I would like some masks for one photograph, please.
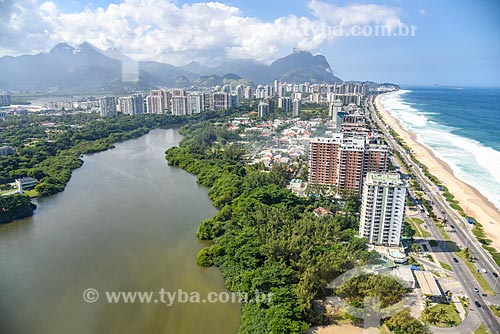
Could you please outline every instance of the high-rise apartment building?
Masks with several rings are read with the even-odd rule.
[[[388,162],[389,150],[386,145],[381,145],[369,144],[366,135],[351,133],[335,133],[332,137],[324,138],[313,138],[310,143],[309,160],[309,180],[310,184],[330,185],[335,187],[338,193],[347,192],[360,194],[362,189],[363,177],[369,172],[386,172]]]
[[[265,102],[260,102],[258,106],[258,113],[259,117],[264,117],[268,116],[270,111],[269,110],[269,104]]]
[[[133,108],[132,97],[128,96],[129,97],[119,97],[118,100],[118,104],[119,110],[122,114],[123,115],[132,115],[133,113]]]
[[[290,97],[280,97],[278,100],[278,108],[280,108],[285,112],[287,113],[292,111],[292,101]]]
[[[406,186],[399,174],[393,173],[367,173],[363,188],[360,221],[359,235],[368,239],[369,244],[388,246],[399,246],[401,237],[405,206]]]
[[[204,104],[204,95],[202,94],[188,94],[187,101],[188,116],[189,115],[202,113],[203,112],[205,107]]]
[[[172,108],[172,115],[187,115],[188,113],[188,100],[186,96],[178,96],[174,95],[171,100]]]
[[[131,96],[132,100],[132,106],[133,106],[132,110],[132,114],[144,114],[144,98],[142,94],[135,94]]]
[[[165,98],[163,92],[160,90],[152,90],[146,100],[147,113],[150,114],[164,114],[166,109],[165,102]]]
[[[249,100],[254,98],[254,91],[251,86],[247,86],[244,91],[244,97],[245,99],[249,99]]]
[[[117,113],[117,107],[116,98],[114,97],[101,97],[103,98],[99,98],[99,102],[100,114],[102,117],[106,117],[115,116]]]
[[[11,95],[7,94],[0,94],[0,106],[10,106],[11,104]]]
[[[301,109],[302,105],[302,101],[299,99],[294,99],[292,105],[292,116],[294,117],[298,117],[300,114]]]
[[[212,102],[213,104],[211,109],[215,111],[224,110],[226,110],[232,107],[232,101],[231,94],[222,92],[216,92],[212,94]]]

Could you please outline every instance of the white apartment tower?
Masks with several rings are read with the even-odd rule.
[[[299,99],[294,99],[292,103],[292,117],[298,117],[300,114],[302,105],[302,101]]]
[[[114,97],[103,97],[99,99],[100,116],[105,117],[116,116],[117,112],[117,105],[116,98]]]
[[[165,103],[165,99],[161,90],[151,90],[150,94],[147,98],[146,100],[147,112],[149,114],[164,114],[166,108]]]
[[[405,207],[406,185],[397,173],[375,173],[369,172],[366,176],[363,188],[360,221],[359,235],[368,239],[369,244],[388,246],[399,246],[401,237]]]
[[[186,96],[172,96],[171,102],[172,106],[172,115],[177,115],[179,116],[188,114],[188,100]]]
[[[204,104],[204,95],[202,94],[188,94],[187,99],[187,103],[188,113],[189,115],[202,113],[203,112],[205,107]]]

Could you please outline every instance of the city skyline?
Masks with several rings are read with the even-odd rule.
[[[234,59],[251,59],[266,63],[290,53],[294,47],[325,55],[332,65],[334,73],[344,80],[367,80],[398,83],[404,85],[428,85],[432,84],[474,86],[500,86],[500,48],[496,34],[500,25],[498,18],[500,5],[492,1],[480,1],[476,3],[443,1],[438,4],[427,0],[409,2],[391,1],[300,1],[264,3],[260,1],[249,4],[233,1],[198,3],[190,1],[131,0],[117,1],[21,1],[2,3],[0,56],[28,54],[46,51],[59,42],[76,44],[87,41],[103,49],[116,48],[136,60],[150,59],[180,65],[195,61],[211,65]],[[398,33],[399,26],[414,28],[413,37],[403,30],[399,36],[373,36],[373,31],[378,26],[386,27],[391,34]],[[371,36],[338,36],[350,32],[356,26],[365,27]]]

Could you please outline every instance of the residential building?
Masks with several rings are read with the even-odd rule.
[[[7,94],[0,94],[0,106],[10,106],[11,104],[11,95]]]
[[[398,173],[367,173],[363,188],[360,216],[360,222],[359,235],[368,239],[369,244],[388,246],[399,246],[401,237],[405,207],[406,185]]]
[[[253,87],[247,86],[244,91],[244,97],[245,99],[249,99],[249,100],[254,98],[254,90],[251,88]]]
[[[152,90],[149,95],[146,99],[146,112],[149,114],[164,114],[166,109],[164,93],[160,90]]]
[[[204,103],[203,94],[188,94],[187,101],[187,109],[188,115],[197,114],[202,113],[204,110]]]
[[[132,114],[144,114],[144,98],[142,94],[135,94],[131,96],[132,100]]]
[[[232,107],[232,99],[230,94],[229,93],[221,92],[216,92],[212,94],[213,104],[211,109],[215,111],[224,110],[226,110]]]
[[[172,115],[187,115],[188,113],[188,100],[186,96],[174,95],[173,95],[171,100],[172,106]]]
[[[281,108],[283,111],[284,112],[288,113],[292,111],[292,101],[290,97],[280,97],[278,100],[278,108]]]
[[[302,101],[299,99],[294,99],[293,101],[292,112],[292,116],[294,117],[298,117],[300,114],[301,109],[302,105]]]
[[[128,96],[130,97],[119,97],[118,100],[118,104],[119,112],[124,115],[132,115],[133,113],[133,106],[132,97]]]
[[[259,117],[265,117],[269,115],[269,104],[265,102],[260,102],[258,106],[258,113]]]
[[[369,172],[386,172],[387,168],[389,153],[389,148],[385,145],[369,144],[367,135],[352,133],[334,133],[332,137],[324,138],[314,138],[310,140],[309,163],[309,182],[312,184],[329,185],[335,187],[337,193],[349,192],[350,193],[361,193],[363,181],[363,177]]]
[[[116,116],[117,112],[117,107],[116,98],[114,97],[103,97],[99,99],[100,116],[105,117]]]

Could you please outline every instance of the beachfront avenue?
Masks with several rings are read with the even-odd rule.
[[[447,215],[449,223],[457,227],[454,236],[460,240],[458,244],[465,245],[470,248],[475,257],[479,258],[483,267],[487,269],[487,280],[493,288],[498,288],[496,278],[488,276],[500,272],[498,267],[489,254],[482,247],[477,244],[477,240],[470,234],[468,227],[463,218],[458,215],[442,197],[438,190],[434,189],[435,185],[425,176],[417,164],[409,158],[404,149],[400,146],[389,132],[389,127],[382,123],[377,114],[374,104],[374,99],[373,95],[366,100],[367,112],[378,126],[382,132],[392,150],[398,152],[403,161],[411,170],[420,186],[433,204],[438,210],[443,212]],[[499,333],[500,326],[497,320],[490,310],[483,296],[472,288],[480,285],[478,281],[463,262],[453,257],[453,253],[444,239],[441,232],[430,218],[426,215],[422,215],[429,232],[438,242],[438,247],[441,251],[441,255],[446,261],[453,271],[462,288],[470,300],[468,315],[461,325],[454,329],[461,333],[472,332],[477,328],[477,314],[486,326],[489,333]],[[498,305],[498,298],[493,297],[489,299]],[[435,332],[440,332],[439,328],[431,328]]]
[[[273,293],[263,293],[257,290],[251,295],[245,292],[211,291],[207,293],[202,293],[198,291],[186,291],[179,289],[172,291],[161,288],[157,291],[106,291],[102,294],[104,298],[100,298],[101,294],[97,289],[89,288],[83,291],[82,297],[85,302],[90,304],[95,303],[101,300],[106,303],[111,304],[121,304],[119,303],[130,304],[136,303],[145,304],[162,304],[168,307],[178,304],[194,304],[207,303],[211,304],[218,303],[244,303],[271,302]]]

